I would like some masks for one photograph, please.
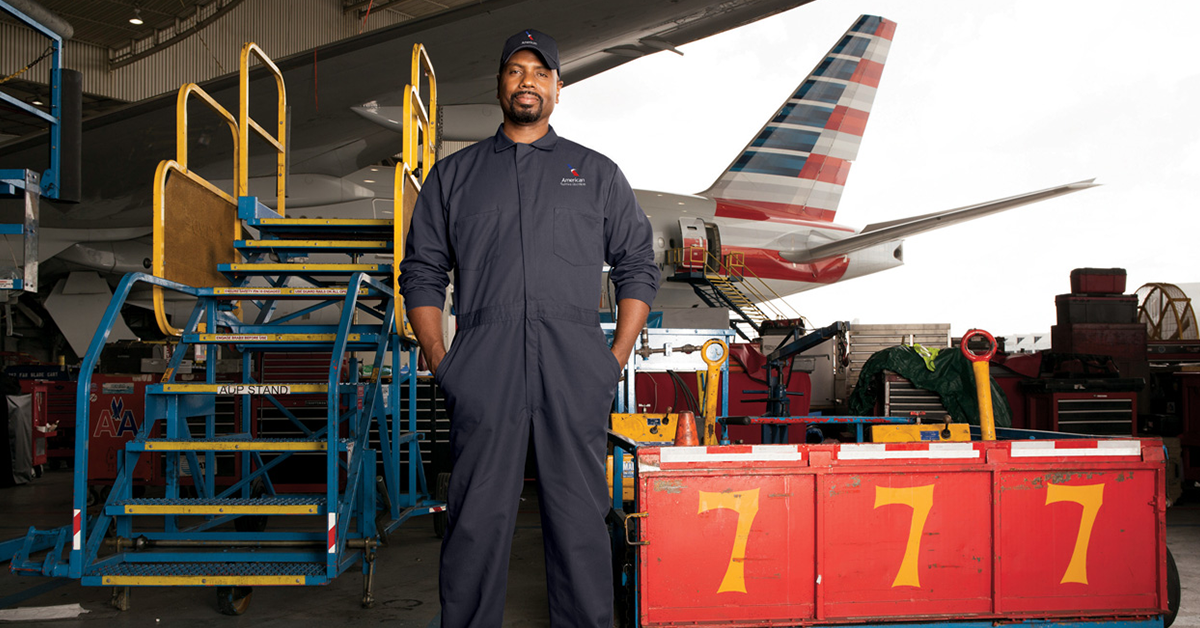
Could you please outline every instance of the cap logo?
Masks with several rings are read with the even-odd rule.
[[[560,182],[560,186],[571,186],[573,187],[586,186],[586,179],[582,177],[578,171],[569,164],[568,165],[568,169],[572,176],[570,177],[564,177]]]
[[[535,45],[537,45],[536,41],[530,32],[528,30],[524,32],[526,33],[527,39]]]

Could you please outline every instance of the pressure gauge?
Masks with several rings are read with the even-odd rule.
[[[708,365],[715,365],[723,363],[727,356],[727,346],[725,342],[718,339],[713,339],[706,342],[702,348],[703,358]]]

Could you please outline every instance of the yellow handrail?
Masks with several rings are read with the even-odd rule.
[[[240,168],[238,175],[239,196],[248,193],[249,131],[253,129],[277,150],[276,193],[276,212],[281,216],[285,216],[286,170],[287,151],[286,146],[286,92],[282,73],[262,49],[252,42],[248,42],[243,45],[240,56],[239,86],[238,149]],[[275,78],[278,98],[277,119],[277,133],[273,135],[249,117],[249,62],[252,54],[258,58],[263,65],[269,69]]]
[[[405,120],[403,161],[414,171],[416,164],[415,154],[419,143],[422,150],[421,159],[423,165],[421,169],[421,182],[423,183],[435,160],[437,107],[437,95],[436,76],[430,59],[427,52],[422,44],[414,44],[413,48],[411,81],[406,88],[408,96],[405,100]],[[420,98],[420,82],[422,71],[428,79],[430,102],[427,112]],[[418,116],[421,132],[420,137],[415,133],[410,133],[411,125],[417,124]]]
[[[432,63],[424,46],[414,43],[411,66],[411,81],[404,90],[403,131],[401,161],[396,167],[394,183],[393,289],[397,300],[396,328],[398,333],[411,338],[412,334],[408,326],[403,302],[399,288],[399,267],[404,255],[408,218],[406,214],[410,199],[407,195],[410,188],[418,192],[436,160],[437,110],[437,94],[436,77]],[[427,77],[430,97],[429,109],[425,108],[420,96],[420,82],[422,73]],[[414,174],[419,167],[421,175],[419,181]]]
[[[176,142],[176,162],[186,171],[188,167],[188,140],[187,131],[188,121],[187,106],[188,100],[191,95],[197,96],[213,111],[222,117],[230,128],[233,145],[237,147],[239,142],[238,123],[232,114],[213,99],[208,93],[195,83],[189,83],[181,86],[177,99]],[[233,163],[235,188],[233,196],[236,198],[244,193],[244,189],[238,189],[241,182],[238,178],[241,163],[239,151],[235,150]]]

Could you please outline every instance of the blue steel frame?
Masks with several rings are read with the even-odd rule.
[[[1,91],[0,101],[28,114],[46,121],[50,126],[50,167],[42,174],[38,193],[44,197],[54,199],[59,197],[59,178],[61,159],[61,81],[63,40],[59,35],[17,9],[7,2],[0,0],[0,10],[11,15],[51,41],[52,52],[51,59],[51,113],[47,114],[39,109]],[[24,182],[26,178],[21,170],[0,170],[0,179],[4,179],[5,187],[13,187],[13,181]],[[19,177],[14,173],[22,173]]]
[[[395,303],[391,287],[361,272],[350,278],[330,360],[326,426],[311,431],[290,414],[291,421],[311,439],[327,438],[325,510],[336,518],[334,551],[226,552],[221,559],[233,562],[325,562],[325,574],[307,577],[305,584],[324,584],[362,559],[364,575],[371,569],[365,554],[374,550],[346,547],[349,538],[370,539],[391,531],[413,516],[440,511],[445,504],[429,499],[416,429],[416,394],[408,395],[407,412],[402,413],[398,391],[387,392],[377,376],[369,382],[357,382],[357,368],[352,362],[348,382],[340,384],[345,353],[352,348],[375,350],[372,373],[379,374],[387,353],[392,355],[392,372],[400,377],[400,348],[412,348],[394,330]],[[265,321],[243,326],[208,289],[199,289],[140,273],[131,273],[121,280],[81,365],[77,391],[74,496],[75,530],[69,526],[47,531],[30,530],[26,537],[0,544],[0,549],[13,556],[13,570],[20,574],[79,578],[84,585],[102,585],[97,569],[118,563],[212,561],[211,552],[156,552],[151,556],[125,551],[96,560],[108,527],[115,522],[107,506],[89,520],[86,514],[90,395],[92,376],[110,332],[134,286],[145,283],[198,298],[184,330],[184,344],[199,341],[196,331],[202,320],[208,330],[224,327],[261,333],[266,328],[281,329]],[[136,441],[149,437],[156,421],[164,420],[168,440],[192,437],[183,417],[205,416],[204,437],[215,438],[212,396],[148,395],[146,416]],[[181,452],[192,471],[204,468],[203,481],[193,476],[199,497],[250,496],[251,482],[261,477],[270,494],[274,494],[268,472],[292,454],[285,451],[265,464],[258,451],[241,451],[241,477],[217,495],[215,479],[215,452],[206,451],[203,466],[196,451]],[[187,540],[190,533],[205,531],[206,540],[247,541],[247,533],[210,531],[233,520],[237,515],[209,516],[205,522],[181,530],[176,515],[166,515],[162,532],[139,531],[147,540]],[[144,448],[130,448],[118,456],[119,473],[108,502],[131,497],[131,473]],[[382,513],[374,480],[378,459],[369,442],[371,427],[377,425],[387,493]],[[327,534],[318,532],[253,532],[253,540],[322,542]],[[361,333],[358,342],[350,342],[350,334],[366,330],[353,321],[359,308],[381,316],[383,333]],[[166,456],[166,497],[179,497],[178,454]],[[385,297],[388,304],[383,313],[358,303],[363,286],[367,296]],[[409,470],[406,490],[400,490],[400,452],[407,445]],[[416,390],[416,354],[409,350],[409,370],[402,384]],[[117,534],[125,539],[133,535],[129,517],[117,517],[115,523]],[[187,351],[175,351],[166,371],[170,380]],[[321,333],[317,326],[289,325],[282,329],[296,333]],[[204,383],[216,384],[215,360],[207,360]],[[242,433],[250,433],[250,404],[243,403]],[[40,565],[28,560],[31,553],[53,547]],[[244,383],[251,383],[248,351],[243,354]],[[339,492],[339,472],[346,469],[345,491]],[[70,547],[67,562],[61,562],[63,550]],[[286,411],[276,399],[267,396],[276,407]],[[344,423],[347,436],[338,437]],[[377,514],[384,523],[377,528]]]

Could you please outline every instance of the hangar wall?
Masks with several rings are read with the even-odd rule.
[[[186,82],[199,82],[236,72],[241,45],[246,41],[254,41],[274,59],[278,60],[293,54],[356,36],[363,22],[355,12],[343,14],[341,3],[333,0],[254,0],[241,3],[224,16],[185,40],[150,57],[110,71],[110,59],[129,52],[76,41],[66,41],[64,48],[64,66],[83,72],[83,89],[85,93],[131,102],[173,91]],[[39,56],[46,47],[47,40],[29,28],[0,21],[0,76],[11,74]],[[382,10],[371,12],[363,33],[413,19],[411,15]],[[44,62],[21,78],[48,83]],[[139,51],[150,45],[154,40],[149,37],[130,44]],[[163,41],[172,36],[174,28],[167,28],[156,35]]]

